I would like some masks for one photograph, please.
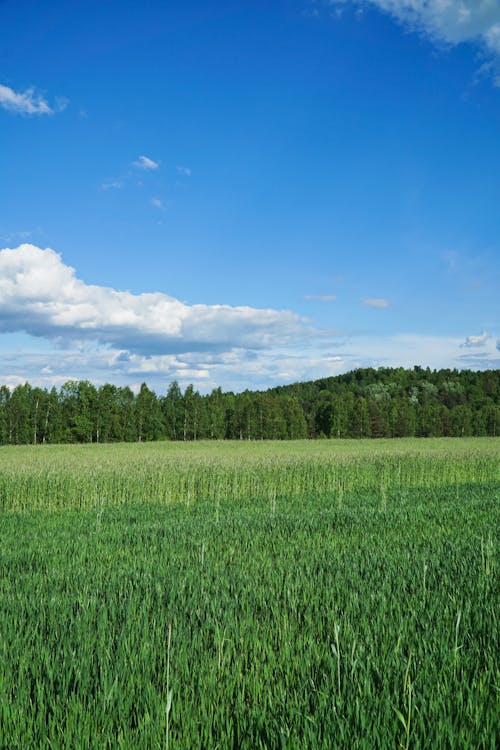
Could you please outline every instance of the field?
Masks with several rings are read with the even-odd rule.
[[[497,748],[500,675],[498,660],[498,504],[500,497],[500,439],[477,439],[157,444],[78,446],[3,447],[0,457],[0,748],[190,749],[261,748]]]

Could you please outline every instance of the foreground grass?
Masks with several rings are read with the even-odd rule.
[[[305,462],[268,450],[267,454],[232,467],[232,483],[222,484],[221,462],[212,461],[220,494],[205,500],[191,494],[169,504],[162,495],[134,505],[119,495],[90,509],[56,509],[44,495],[43,510],[5,510],[0,516],[0,746],[23,748],[165,748],[166,712],[170,688],[169,748],[190,748],[496,748],[499,701],[497,537],[499,486],[494,474],[494,455],[465,454],[437,461],[435,453],[382,459],[380,454],[348,455],[346,464],[331,459]],[[287,496],[275,482],[294,466],[303,494]],[[33,479],[25,507],[38,502],[36,477],[48,478],[46,464],[22,474]],[[83,462],[82,472],[72,478],[82,493],[91,487],[89,476],[104,476]],[[236,477],[259,491],[252,497],[229,497]],[[336,479],[329,492],[307,491],[307,481],[319,483],[322,473]],[[124,471],[130,482],[139,462],[103,470],[106,481]],[[250,484],[251,466],[258,466],[259,483]],[[167,473],[174,482],[182,467],[172,465]],[[404,487],[402,478],[413,478],[415,485]]]

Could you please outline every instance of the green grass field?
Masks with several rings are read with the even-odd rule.
[[[498,657],[498,505],[500,497],[500,439],[162,444],[0,448],[0,748],[144,748],[248,748],[497,748],[500,680]]]

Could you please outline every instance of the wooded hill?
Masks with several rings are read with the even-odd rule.
[[[129,388],[107,384],[97,387],[87,381],[69,381],[59,389],[46,390],[25,384],[10,390],[5,386],[0,387],[0,444],[57,443],[169,440],[228,439],[287,439],[333,437],[338,438],[462,436],[497,436],[500,432],[500,370],[478,371],[432,370],[416,367],[410,370],[399,368],[360,369],[338,376],[273,388],[266,391],[224,392],[219,388],[202,397],[191,384],[182,392],[177,382],[172,382],[165,396],[158,396],[143,383],[137,395]]]

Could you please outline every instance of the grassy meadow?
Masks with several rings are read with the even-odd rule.
[[[498,657],[498,505],[500,497],[500,439],[466,439],[228,443],[158,443],[123,445],[2,447],[0,457],[0,748],[188,749],[263,748],[497,748],[500,677]]]

